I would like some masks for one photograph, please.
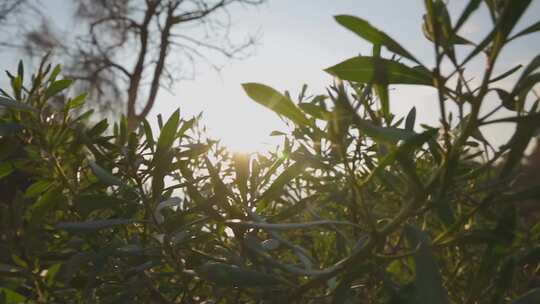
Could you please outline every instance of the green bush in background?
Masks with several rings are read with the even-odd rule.
[[[62,95],[72,81],[59,78],[61,68],[42,65],[29,80],[20,64],[17,75],[11,75],[12,93],[2,91],[0,129],[0,303],[395,303],[539,303],[540,225],[538,221],[540,182],[518,182],[525,152],[540,128],[539,98],[532,94],[539,77],[540,56],[524,68],[517,67],[499,76],[492,73],[503,46],[538,29],[538,23],[516,34],[512,31],[531,1],[484,1],[495,24],[484,40],[476,44],[456,34],[483,1],[471,1],[453,24],[442,1],[426,0],[424,33],[433,42],[437,65],[429,69],[397,42],[362,19],[345,15],[336,17],[337,22],[373,44],[373,55],[354,57],[325,70],[337,78],[325,95],[307,96],[305,86],[297,100],[256,82],[242,85],[249,97],[290,121],[293,128],[289,133],[275,131],[273,135],[283,136],[283,145],[274,151],[250,155],[230,153],[217,142],[206,138],[195,118],[184,120],[176,110],[155,135],[146,120],[133,132],[129,132],[124,118],[110,128],[106,119],[94,124],[88,122],[93,112],[78,113],[86,95],[63,99]],[[388,87],[395,84],[432,86],[438,93],[441,126],[418,125],[414,107],[405,118],[392,115]],[[509,143],[497,148],[484,140],[479,127],[511,122],[517,126]],[[466,80],[467,62],[481,55],[486,56],[486,67],[478,84]],[[497,87],[498,81],[520,72],[511,91]],[[487,115],[480,115],[482,105],[495,96],[500,105]],[[491,118],[502,107],[512,112],[506,119]],[[456,56],[456,44],[467,51],[464,59]],[[385,59],[380,52],[383,46],[393,57]],[[447,75],[441,72],[442,65],[453,67]],[[459,110],[450,115],[450,103]]]

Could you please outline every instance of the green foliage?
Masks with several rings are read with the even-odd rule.
[[[292,123],[291,130],[272,133],[283,137],[283,146],[272,151],[253,154],[234,154],[204,135],[196,117],[185,120],[177,110],[160,128],[158,136],[146,120],[131,132],[124,117],[110,128],[107,120],[90,123],[91,112],[77,113],[86,96],[66,97],[71,80],[58,80],[61,70],[42,64],[28,83],[21,63],[16,76],[9,74],[13,90],[0,98],[0,303],[125,303],[521,303],[537,303],[540,254],[539,181],[519,178],[524,168],[524,154],[540,127],[538,100],[532,93],[538,79],[539,56],[527,66],[509,91],[497,87],[497,81],[513,75],[519,67],[494,77],[493,70],[503,46],[536,30],[536,24],[512,36],[514,26],[530,1],[512,5],[513,1],[484,1],[495,24],[486,38],[478,44],[470,43],[457,32],[480,7],[480,1],[470,1],[454,26],[442,0],[426,0],[425,34],[433,43],[437,59],[433,68],[398,62],[397,57],[384,58],[380,48],[419,64],[400,44],[362,19],[350,16],[336,16],[338,22],[374,45],[373,56],[353,58],[326,70],[337,79],[325,95],[308,96],[304,86],[296,104],[289,95],[257,83],[244,84],[247,95]],[[391,114],[388,85],[427,85],[438,91],[441,126],[419,125],[414,107],[405,118]],[[481,126],[515,123],[513,138],[506,144],[495,149],[482,137]],[[487,58],[485,73],[479,82],[468,81],[466,63],[483,53]],[[493,120],[494,111],[482,117],[479,110],[494,98],[511,116]],[[453,71],[441,74],[443,61],[452,65]],[[459,110],[450,114],[450,103]]]

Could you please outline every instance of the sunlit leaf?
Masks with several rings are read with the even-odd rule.
[[[162,190],[164,186],[164,182],[163,180],[171,164],[173,156],[173,150],[170,149],[177,137],[176,136],[180,121],[180,115],[179,110],[176,110],[170,117],[162,128],[158,139],[155,153],[153,161],[154,167],[152,182],[152,190],[153,196],[159,199]]]
[[[288,118],[298,125],[303,126],[311,125],[309,121],[295,104],[289,98],[272,88],[263,84],[253,83],[244,83],[242,86],[249,97],[258,103],[270,109],[278,114]]]
[[[398,43],[393,39],[383,32],[372,26],[370,23],[363,19],[354,16],[346,15],[339,15],[335,16],[335,20],[340,24],[364,39],[372,43],[377,45],[381,45],[385,46],[388,50],[415,62],[420,63],[411,53],[406,50]]]
[[[235,170],[236,178],[236,183],[240,192],[241,196],[245,201],[247,199],[248,187],[248,181],[250,173],[249,170],[249,166],[250,158],[248,154],[240,153],[235,153],[233,156],[233,162]]]
[[[271,185],[263,194],[260,199],[263,200],[270,200],[280,196],[282,192],[284,187],[293,179],[302,173],[306,169],[307,164],[299,163],[298,162],[287,168],[274,180]]]
[[[362,83],[387,84],[411,84],[432,86],[433,84],[431,75],[428,71],[409,67],[401,63],[394,61],[381,58],[360,56],[354,57],[327,69],[325,71],[344,80],[353,81]]]

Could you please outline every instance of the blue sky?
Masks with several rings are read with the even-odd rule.
[[[230,10],[233,21],[234,36],[260,32],[260,39],[255,53],[250,58],[240,61],[228,61],[219,74],[203,63],[196,67],[196,79],[177,83],[171,93],[162,91],[150,117],[155,122],[155,115],[161,112],[165,118],[179,106],[184,116],[204,112],[204,123],[213,137],[218,138],[233,149],[253,151],[275,143],[268,135],[273,130],[286,130],[286,126],[275,114],[248,99],[242,90],[241,82],[261,82],[282,91],[289,90],[295,97],[304,82],[310,86],[309,93],[318,94],[323,92],[333,79],[322,70],[360,53],[370,53],[371,46],[335,23],[333,16],[339,14],[350,14],[364,18],[397,40],[428,66],[433,66],[433,49],[421,32],[423,0],[269,0],[267,4],[254,8],[236,6]],[[417,87],[395,87],[391,94],[392,111],[404,116],[412,106],[416,106],[421,121],[435,125],[438,115],[437,100],[433,89]],[[520,63],[528,63],[540,50],[540,35],[535,34],[519,40],[505,50],[496,70],[502,72]],[[479,10],[462,30],[463,35],[476,41],[480,40],[489,29],[490,23],[486,10]],[[43,2],[43,7],[51,10],[57,27],[62,28],[70,24],[61,13],[68,0],[49,0]],[[512,125],[486,131],[486,136],[497,144],[503,143],[512,132]],[[517,28],[522,28],[538,20],[540,13],[540,0],[535,0]],[[449,9],[455,20],[467,1],[463,0],[449,0]],[[14,61],[8,61],[0,58],[0,69],[14,69]],[[472,64],[472,76],[483,67],[479,60]],[[511,84],[511,79],[499,86]]]

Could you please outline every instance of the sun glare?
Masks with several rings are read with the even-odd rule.
[[[237,136],[236,134],[228,133],[221,136],[221,141],[223,145],[227,147],[230,152],[237,153],[248,154],[261,152],[262,153],[272,149],[277,143],[272,143],[272,138],[268,137],[264,138],[264,142],[262,139],[255,136]]]

